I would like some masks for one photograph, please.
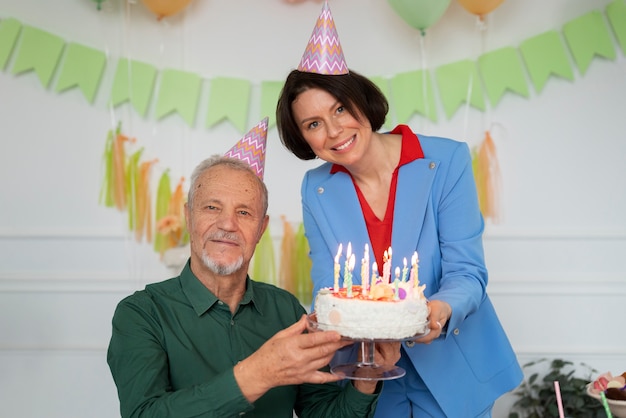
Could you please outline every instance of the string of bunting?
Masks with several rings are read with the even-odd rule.
[[[561,33],[553,30],[526,39],[517,47],[506,47],[484,53],[475,60],[464,60],[442,65],[433,70],[421,69],[397,74],[388,79],[377,75],[371,77],[392,100],[391,105],[398,123],[407,123],[415,113],[437,122],[438,116],[434,103],[435,85],[447,119],[451,118],[463,103],[467,102],[476,109],[485,111],[485,97],[495,107],[506,92],[510,92],[527,98],[529,94],[526,74],[539,94],[551,76],[574,80],[574,74],[570,61],[574,62],[580,74],[584,75],[595,56],[615,61],[616,53],[614,38],[626,55],[626,1],[615,0],[605,8],[604,15],[599,11],[593,11],[565,23]],[[34,71],[39,78],[43,87],[48,89],[55,72],[59,72],[54,91],[60,92],[79,87],[88,103],[93,103],[108,63],[104,52],[75,42],[67,42],[58,36],[12,18],[0,19],[0,68],[5,69],[12,58],[11,73],[15,75]],[[109,93],[110,104],[115,107],[129,102],[138,114],[145,118],[152,101],[155,101],[153,117],[159,120],[171,114],[178,114],[189,126],[195,126],[203,78],[196,73],[167,68],[158,69],[152,64],[120,57],[115,64],[115,73]],[[241,132],[246,131],[252,86],[249,80],[226,77],[210,78],[211,90],[204,127],[209,128],[226,119]],[[273,115],[282,82],[267,80],[260,83],[260,112],[264,115]],[[466,97],[467,89],[472,78],[483,82],[475,83],[471,97]],[[271,128],[275,123],[273,116],[268,123]]]

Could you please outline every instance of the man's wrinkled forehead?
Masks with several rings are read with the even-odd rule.
[[[225,165],[217,165],[206,170],[199,178],[195,186],[197,195],[205,195],[218,194],[225,197],[229,194],[239,194],[243,196],[247,196],[252,200],[257,201],[261,201],[261,189],[256,179],[255,174],[250,171],[240,170],[229,167]]]

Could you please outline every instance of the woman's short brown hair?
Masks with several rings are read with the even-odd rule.
[[[309,89],[316,88],[326,91],[338,100],[353,117],[358,118],[360,114],[368,120],[373,131],[378,131],[384,123],[389,107],[388,102],[381,90],[371,81],[365,77],[353,71],[343,75],[324,75],[294,70],[287,77],[278,101],[276,113],[277,127],[280,139],[284,146],[300,159],[309,160],[316,158],[316,156],[302,135],[298,124],[293,117],[292,104],[299,94]]]

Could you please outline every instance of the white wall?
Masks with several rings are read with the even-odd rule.
[[[112,312],[119,299],[147,283],[167,278],[170,274],[147,245],[136,244],[125,230],[125,215],[97,204],[105,133],[121,120],[124,132],[136,137],[146,149],[146,158],[159,157],[156,173],[169,167],[173,178],[188,174],[195,163],[210,154],[224,152],[244,134],[225,122],[211,129],[205,128],[207,80],[205,84],[196,122],[192,128],[176,115],[155,121],[153,109],[143,118],[127,104],[112,110],[106,108],[117,59],[125,56],[161,67],[195,72],[208,80],[219,75],[242,78],[253,82],[249,127],[260,120],[258,100],[261,81],[282,79],[298,62],[322,5],[311,1],[293,5],[280,0],[196,0],[182,14],[160,22],[137,1],[108,0],[100,13],[92,1],[58,0],[53,2],[0,0],[0,20],[11,17],[71,41],[107,52],[109,61],[95,102],[89,105],[77,89],[57,94],[52,87],[45,89],[33,73],[12,75],[10,62],[0,73],[0,317],[0,403],[3,417],[118,417],[116,393],[105,360]],[[626,254],[626,151],[624,105],[626,94],[626,59],[619,49],[615,60],[595,58],[585,74],[576,73],[573,82],[552,77],[540,94],[529,85],[529,99],[510,93],[486,112],[463,108],[447,121],[440,106],[438,124],[416,115],[409,123],[420,132],[453,137],[477,145],[483,130],[492,126],[502,172],[502,221],[488,224],[485,240],[492,297],[522,363],[543,356],[583,361],[601,371],[626,371],[626,337],[620,325],[626,299],[626,278],[622,261]],[[483,48],[474,18],[453,0],[444,17],[429,30],[422,50],[417,32],[408,26],[382,0],[331,0],[331,7],[349,66],[367,75],[389,77],[402,72],[475,58],[484,50],[520,45],[522,41],[549,30],[561,30],[563,24],[592,10],[603,11],[610,0],[506,1],[488,17],[487,42]],[[303,172],[317,163],[299,161],[280,146],[275,128],[269,131],[266,172],[274,237],[279,241],[281,232],[280,214],[295,223],[300,222],[299,183]],[[505,417],[509,396],[499,402],[496,416]]]

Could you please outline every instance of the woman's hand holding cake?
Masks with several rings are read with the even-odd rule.
[[[428,302],[429,313],[430,312],[428,319],[429,321],[428,326],[430,330],[426,335],[415,340],[415,342],[426,344],[430,344],[434,340],[440,337],[446,324],[452,313],[452,308],[448,303],[440,300],[432,300]]]

